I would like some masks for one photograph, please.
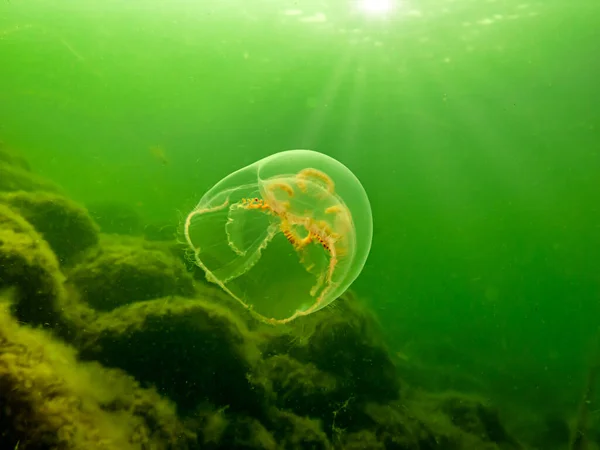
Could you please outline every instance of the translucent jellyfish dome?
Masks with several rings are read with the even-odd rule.
[[[338,298],[360,274],[370,250],[372,238],[372,214],[370,204],[363,186],[349,169],[333,158],[311,150],[289,150],[269,156],[228,175],[209,190],[187,217],[184,226],[184,233],[196,264],[204,270],[207,280],[217,284],[261,321],[272,324],[282,324],[320,310]]]

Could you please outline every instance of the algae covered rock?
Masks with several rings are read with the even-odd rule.
[[[340,447],[346,450],[386,450],[385,444],[383,442],[379,441],[375,433],[367,430],[361,430],[361,431],[344,434]]]
[[[274,335],[263,348],[267,355],[287,353],[299,361],[313,364],[319,369],[336,377],[339,390],[344,393],[346,398],[352,395],[356,400],[365,399],[382,402],[391,401],[399,398],[400,388],[400,380],[394,363],[382,338],[378,334],[375,320],[360,304],[356,298],[348,294],[336,301],[336,308],[322,310],[293,324],[289,332]]]
[[[0,194],[0,203],[5,203],[15,210],[31,223],[49,244],[61,263],[66,264],[71,262],[86,249],[97,244],[99,230],[97,226],[92,220],[85,209],[69,199],[56,194],[40,192],[20,192]]]
[[[28,221],[10,208],[0,203],[0,290],[8,288],[14,291],[13,313],[22,322],[51,329],[56,334],[68,340],[75,339],[78,334],[95,315],[94,311],[77,300],[76,296],[64,287],[65,278],[60,269],[57,259],[47,243]]]
[[[4,142],[0,141],[0,192],[21,191],[60,192],[61,190],[55,183],[32,172],[26,159],[16,151],[6,145]]]
[[[452,448],[464,448],[458,445],[458,440],[451,431],[453,431],[449,426],[450,432],[442,426],[432,427],[415,417],[399,405],[391,404],[368,403],[363,410],[371,424],[367,428],[374,432],[380,442],[384,443],[384,448],[418,449],[425,448],[437,449]]]
[[[326,312],[316,325],[307,343],[308,358],[321,369],[337,375],[342,379],[355,398],[363,397],[372,401],[386,402],[399,398],[400,388],[400,378],[382,337],[378,335],[376,323],[373,317],[352,297],[346,297],[340,300],[340,308]]]
[[[398,399],[400,390],[400,381],[396,369],[387,350],[382,343],[376,343],[370,340],[368,330],[364,327],[358,327],[354,324],[347,321],[347,317],[331,314],[329,318],[320,323],[310,337],[308,343],[308,358],[321,369],[336,375],[342,380],[348,392],[352,392],[354,396],[377,401],[386,401]]]
[[[108,366],[122,369],[132,374],[139,380],[153,385],[176,402],[182,411],[193,410],[199,403],[206,402],[261,417],[264,393],[248,382],[248,374],[259,358],[259,352],[244,324],[227,310],[216,305],[199,300],[180,298],[164,298],[124,306],[101,316],[88,330],[88,335],[82,346],[82,357],[97,360]]]
[[[20,320],[37,325],[42,325],[48,327],[56,327],[61,321],[60,312],[65,303],[66,293],[63,287],[64,277],[59,268],[58,261],[48,245],[29,223],[16,212],[4,205],[0,204],[0,288],[14,288],[16,292],[15,314]]]
[[[0,161],[0,191],[17,191],[21,190],[26,191],[60,192],[60,188],[54,183],[22,168]]]
[[[103,244],[92,250],[68,273],[69,283],[77,288],[81,294],[81,298],[94,308],[101,311],[109,311],[120,306],[134,302],[169,296],[193,296],[195,291],[193,279],[180,260],[162,250],[117,242]]]
[[[54,340],[45,332],[21,326],[9,315],[6,298],[0,298],[0,406],[0,440],[2,448],[13,449],[108,450],[177,449],[188,449],[195,439],[194,434],[185,428],[178,420],[172,405],[152,391],[143,389],[130,377],[118,371],[105,369],[97,364],[81,364],[77,362],[74,350]]]
[[[502,424],[499,417],[498,411],[486,404],[483,400],[473,396],[454,393],[447,393],[440,397],[441,404],[441,408],[450,418],[453,424],[463,431],[481,438],[485,441],[497,444],[502,448],[511,449],[518,449],[522,447],[507,431]]]
[[[273,423],[274,434],[281,448],[288,450],[302,450],[306,449],[317,450],[330,450],[332,447],[327,435],[323,430],[320,421],[307,417],[296,415],[287,411],[278,411],[274,413]]]
[[[19,153],[2,141],[0,141],[0,164],[4,163],[4,164],[21,169],[25,171],[30,171],[30,166],[26,159]]]
[[[320,370],[313,363],[302,363],[292,358],[288,355],[277,355],[268,358],[260,363],[252,379],[254,383],[269,383],[267,391],[273,392],[274,402],[279,408],[291,411],[303,416],[318,417],[330,410],[330,406],[339,400],[339,394],[336,390],[337,386],[337,381],[335,377]]]
[[[405,400],[406,411],[426,429],[432,434],[433,442],[445,442],[447,446],[459,449],[467,449],[474,448],[484,450],[515,450],[524,449],[523,445],[507,431],[501,423],[495,410],[486,405],[484,401],[475,396],[448,392],[436,394],[421,392]],[[369,413],[379,425],[386,424],[386,417],[391,417],[386,409],[394,406],[373,407]]]
[[[199,430],[198,436],[199,448],[207,450],[227,450],[231,449],[258,450],[278,450],[282,447],[278,446],[273,436],[265,427],[262,423],[252,417],[236,414],[229,414],[226,408],[222,408],[216,411],[201,411],[193,418],[194,428]]]

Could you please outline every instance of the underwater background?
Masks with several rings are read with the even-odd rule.
[[[84,423],[110,423],[104,415],[127,410],[153,432],[147,440],[122,437],[130,431],[105,427],[91,433],[108,448],[281,448],[582,448],[576,432],[585,422],[587,448],[597,448],[600,441],[593,388],[600,359],[596,352],[600,318],[600,82],[600,2],[581,0],[456,0],[338,1],[210,0],[161,2],[1,0],[0,11],[0,223],[6,232],[0,240],[0,286],[9,309],[1,314],[0,355],[42,344],[40,363],[65,376],[70,398],[86,398],[100,413]],[[206,282],[182,255],[177,239],[182,220],[209,188],[231,172],[279,151],[307,148],[332,156],[350,168],[366,189],[373,211],[373,244],[366,265],[347,296],[284,331],[263,330]],[[90,443],[48,444],[63,425],[35,434],[7,412],[0,413],[0,448],[93,448]],[[169,405],[148,420],[150,399],[141,408],[111,396],[147,398],[130,392],[154,388]],[[194,364],[194,320],[206,324],[201,340],[210,346]],[[170,347],[156,357],[183,352],[163,367],[149,351],[160,340]],[[20,386],[23,378],[7,374],[15,358],[0,358],[0,374]],[[429,419],[439,414],[454,418],[467,414],[469,426]],[[0,389],[0,398],[17,409],[26,407]],[[290,414],[317,421],[291,427]],[[99,372],[121,369],[113,385]],[[31,403],[31,414],[56,410]],[[409,408],[410,425],[396,414]],[[182,386],[196,381],[204,386],[186,391]],[[166,314],[164,329],[155,324]]]

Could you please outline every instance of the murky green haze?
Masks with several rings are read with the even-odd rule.
[[[375,231],[371,256],[355,287],[379,314],[393,348],[409,357],[483,378],[494,397],[509,397],[549,409],[577,403],[591,343],[600,322],[600,85],[599,81],[600,3],[588,1],[543,1],[399,1],[391,12],[375,14],[347,1],[82,1],[1,1],[0,6],[0,138],[25,152],[36,170],[60,183],[74,199],[84,202],[117,199],[133,204],[149,220],[174,221],[194,206],[206,189],[230,172],[277,151],[306,147],[338,158],[361,179],[372,201]],[[150,151],[159,145],[165,153]]]

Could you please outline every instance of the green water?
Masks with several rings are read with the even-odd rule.
[[[411,358],[472,374],[486,382],[491,397],[520,402],[538,411],[573,407],[578,401],[592,341],[600,322],[600,163],[599,2],[582,0],[528,1],[407,0],[396,2],[392,11],[376,13],[349,1],[295,1],[223,0],[155,2],[2,0],[0,7],[0,138],[23,150],[37,172],[59,182],[72,198],[84,203],[117,199],[135,206],[148,221],[178,221],[213,184],[231,172],[277,151],[305,147],[336,157],[358,176],[370,196],[374,218],[374,239],[370,258],[354,287],[377,313],[393,348]]]

